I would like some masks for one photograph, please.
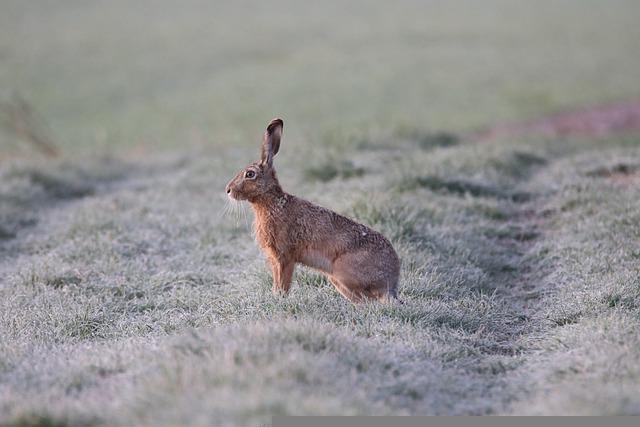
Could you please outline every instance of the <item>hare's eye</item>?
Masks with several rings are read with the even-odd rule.
[[[245,177],[251,179],[255,177],[255,172],[253,170],[249,170],[245,173]]]

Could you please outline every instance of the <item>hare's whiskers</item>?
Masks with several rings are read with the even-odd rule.
[[[241,204],[241,209],[243,214],[245,225],[247,229],[247,230],[251,230],[250,229],[247,217],[246,208],[244,204]]]
[[[234,213],[234,217],[236,221],[236,227],[239,227],[240,225],[240,215],[241,217],[240,210],[240,202],[236,200],[234,200],[233,203]]]
[[[219,219],[224,217],[228,214],[229,210],[230,203],[229,198],[225,198],[225,202],[223,206],[219,209],[218,213],[218,217]]]

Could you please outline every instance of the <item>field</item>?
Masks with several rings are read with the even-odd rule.
[[[0,121],[0,426],[87,426],[260,425],[281,414],[465,414],[640,414],[640,113],[614,126],[592,124],[562,125],[563,112],[633,103],[640,99],[638,1],[470,1],[324,2],[146,2],[1,1],[0,13],[0,114],[20,98],[35,112],[39,130],[60,154],[48,158],[4,117]],[[400,296],[405,304],[350,304],[314,271],[298,268],[287,298],[271,295],[271,277],[252,237],[250,206],[230,205],[223,188],[236,171],[258,157],[261,131],[274,115],[285,118],[284,139],[275,163],[284,189],[352,217],[384,233],[393,243],[403,262]]]

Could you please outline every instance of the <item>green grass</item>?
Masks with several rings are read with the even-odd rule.
[[[640,414],[640,337],[640,138],[636,135],[595,138],[526,138],[471,143],[458,135],[477,126],[639,95],[633,42],[638,39],[635,2],[505,2],[494,0],[481,4],[409,3],[386,9],[384,3],[345,6],[329,3],[320,8],[291,4],[240,6],[200,4],[149,6],[137,3],[30,4],[4,1],[0,18],[0,87],[21,92],[45,118],[64,154],[60,159],[43,160],[8,132],[1,134],[0,193],[0,426],[164,425],[258,425],[278,414]],[[289,297],[271,295],[271,279],[242,210],[225,216],[224,184],[238,169],[258,156],[261,128],[276,114],[286,118],[285,137],[275,162],[285,189],[364,222],[389,236],[403,261],[400,295],[405,304],[349,304],[320,275],[299,267]]]
[[[615,0],[611,2],[492,0],[488,3],[468,0],[449,5],[436,1],[402,1],[391,8],[384,2],[355,1],[348,6],[336,1],[313,7],[293,1],[243,3],[187,1],[179,7],[172,2],[67,2],[25,2],[9,0],[0,5],[0,97],[9,97],[15,92],[26,98],[47,123],[53,138],[68,155],[83,153],[153,152],[174,147],[221,147],[254,143],[264,124],[275,115],[283,115],[289,142],[299,142],[288,151],[308,152],[309,147],[365,136],[376,136],[395,129],[402,134],[456,133],[507,120],[533,117],[550,111],[640,96],[637,76],[640,60],[634,53],[640,33],[637,23],[639,5],[633,0]],[[0,146],[19,151],[19,145],[8,135],[2,135]]]

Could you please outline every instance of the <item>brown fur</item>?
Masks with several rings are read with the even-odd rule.
[[[358,302],[368,299],[388,300],[390,296],[396,299],[400,268],[400,261],[390,242],[379,233],[346,217],[284,192],[279,184],[273,164],[273,158],[279,150],[283,124],[282,120],[274,119],[269,124],[263,138],[261,160],[251,164],[242,170],[228,183],[226,190],[229,196],[237,200],[246,200],[250,202],[255,214],[254,226],[258,243],[266,255],[272,269],[274,292],[288,293],[295,264],[300,263],[325,273],[331,282],[341,294],[353,302]]]

